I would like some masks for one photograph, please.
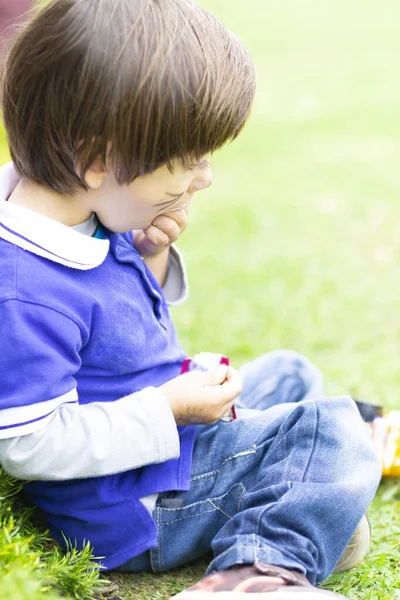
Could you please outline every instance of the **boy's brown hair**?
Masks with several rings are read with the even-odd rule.
[[[72,194],[80,187],[86,189],[84,174],[97,157],[111,165],[120,184],[128,184],[138,176],[151,172],[163,164],[171,165],[172,160],[178,158],[187,166],[237,136],[249,115],[255,89],[254,67],[246,49],[216,18],[189,0],[54,0],[41,9],[19,35],[12,47],[4,69],[2,87],[2,110],[12,158],[20,175],[61,193]]]

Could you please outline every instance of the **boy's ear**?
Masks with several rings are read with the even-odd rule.
[[[86,185],[91,189],[99,189],[103,183],[105,176],[107,172],[105,167],[102,161],[98,157],[86,172],[84,177]]]

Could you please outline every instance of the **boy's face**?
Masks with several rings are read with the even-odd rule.
[[[111,171],[105,174],[100,186],[92,192],[91,210],[96,213],[101,223],[111,231],[120,233],[136,229],[143,229],[150,225],[155,217],[187,206],[191,201],[195,193],[209,186],[212,181],[212,177],[208,154],[200,162],[189,169],[184,169],[177,160],[173,165],[172,172],[164,165],[152,173],[135,179],[130,185],[124,186],[119,185]]]

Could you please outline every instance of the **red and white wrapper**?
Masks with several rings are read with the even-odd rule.
[[[218,365],[223,364],[229,366],[230,362],[228,357],[218,354],[204,352],[194,355],[193,359],[188,358],[184,360],[181,371],[181,374],[193,371],[208,371],[212,373],[213,371]],[[233,404],[231,408],[226,414],[222,416],[220,420],[224,422],[230,422],[236,419],[236,412]]]

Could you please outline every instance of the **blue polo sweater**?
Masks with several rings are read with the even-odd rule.
[[[6,365],[15,365],[15,376],[4,376],[0,392],[0,432],[5,429],[8,436],[27,431],[38,421],[50,418],[44,409],[35,412],[41,401],[52,410],[62,402],[78,402],[82,404],[97,402],[111,403],[149,386],[157,387],[179,375],[185,354],[181,348],[160,287],[133,246],[131,234],[115,234],[106,231],[109,247],[102,262],[94,268],[86,268],[83,255],[78,268],[79,256],[75,257],[76,267],[61,256],[29,238],[11,225],[0,223],[0,324],[5,335],[12,337],[15,343],[8,343]],[[25,484],[25,490],[35,504],[44,512],[52,534],[63,544],[65,536],[80,548],[89,540],[95,555],[106,568],[116,567],[132,557],[157,545],[157,532],[154,520],[139,499],[158,492],[189,489],[192,453],[194,441],[194,427],[179,428],[180,458],[108,476],[66,481],[35,481]],[[32,361],[18,361],[24,343],[31,351]]]

